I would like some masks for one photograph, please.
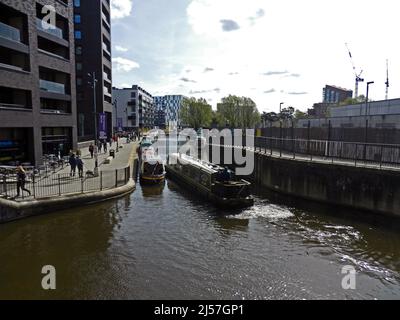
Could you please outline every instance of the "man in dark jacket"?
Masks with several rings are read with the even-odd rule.
[[[94,155],[94,148],[93,144],[90,144],[89,149],[90,154],[92,159],[93,159]]]
[[[83,164],[84,166],[82,159],[78,156],[76,159],[76,163],[78,170],[79,177],[82,178],[83,176]]]
[[[69,164],[70,164],[71,168],[70,177],[75,176],[77,163],[76,164],[76,159],[74,154],[72,153],[70,156],[69,160]]]
[[[25,188],[26,178],[26,173],[22,166],[19,166],[17,169],[17,197],[19,197],[21,192],[20,190],[27,192],[29,195],[30,197],[31,193],[28,189]]]

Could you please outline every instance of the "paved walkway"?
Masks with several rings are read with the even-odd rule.
[[[272,149],[272,153],[270,148],[247,147],[244,149],[251,151],[261,154],[265,154],[267,156],[271,156],[275,158],[279,158],[296,161],[309,162],[337,165],[346,166],[350,166],[360,168],[366,168],[370,169],[391,171],[400,172],[400,165],[394,164],[383,163],[360,160],[350,159],[345,159],[328,157],[314,156],[302,154],[294,154],[290,152],[284,151],[280,152],[279,150]],[[233,148],[242,149],[242,147],[238,146],[233,146]]]
[[[98,165],[99,171],[106,171],[124,168],[124,167],[128,166],[130,159],[131,161],[132,152],[136,153],[137,142],[126,143],[126,138],[121,138],[118,145],[120,147],[118,152],[115,153],[115,157],[110,164],[104,164],[105,160],[109,157],[110,148],[111,149],[117,150],[117,144],[113,142],[112,147],[108,146],[107,153],[102,152],[98,154]],[[81,152],[81,157],[84,164],[84,172],[89,171],[93,171],[95,167],[95,158],[92,159],[88,148],[84,148],[80,150]],[[68,164],[64,169],[60,170],[57,174],[63,174],[70,173],[70,167]]]
[[[87,170],[93,172],[95,165],[95,159],[91,158],[88,148],[81,149],[81,153],[84,164],[84,176],[82,179],[78,177],[78,171],[74,177],[70,177],[70,167],[69,165],[58,171],[44,175],[35,178],[35,185],[30,180],[26,184],[26,188],[32,193],[29,197],[27,192],[22,192],[24,196],[16,197],[17,193],[16,184],[7,184],[7,199],[19,202],[24,201],[31,201],[37,199],[41,199],[97,191],[108,190],[125,185],[132,177],[134,160],[137,156],[136,152],[137,142],[126,143],[126,139],[120,139],[119,146],[119,151],[115,153],[115,157],[108,165],[104,162],[109,156],[109,147],[107,153],[102,153],[98,155],[99,172],[99,176],[86,175]],[[111,149],[116,149],[116,144],[113,144]]]

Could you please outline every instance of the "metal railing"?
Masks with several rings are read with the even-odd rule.
[[[45,91],[62,94],[65,94],[65,85],[63,84],[51,81],[45,80],[40,79],[40,89]]]
[[[83,177],[73,176],[67,173],[61,174],[54,173],[44,174],[37,174],[33,173],[27,174],[26,182],[24,187],[29,190],[30,194],[26,191],[18,190],[18,184],[16,174],[0,175],[0,197],[11,200],[24,200],[28,201],[33,200],[81,194],[99,191],[108,190],[126,185],[131,180],[131,166],[123,168],[109,171],[100,171],[98,177],[87,173]]]
[[[37,28],[40,30],[53,35],[61,39],[63,39],[63,30],[53,25],[48,23],[41,19],[37,18],[36,21]]]
[[[21,39],[20,32],[18,29],[6,24],[0,22],[0,36],[17,42],[21,42]]]
[[[255,137],[255,142],[254,146],[255,150],[268,155],[272,155],[280,157],[313,161],[324,161],[348,163],[356,166],[360,165],[370,165],[382,167],[400,167],[400,145],[366,143],[320,140],[292,139],[285,138]]]

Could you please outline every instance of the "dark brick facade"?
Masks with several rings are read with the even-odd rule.
[[[75,46],[80,49],[80,53],[76,55],[76,61],[82,68],[76,71],[76,76],[80,83],[77,83],[77,95],[78,129],[79,141],[85,141],[94,139],[95,118],[94,109],[93,88],[87,83],[91,80],[87,75],[95,73],[97,81],[96,92],[96,100],[97,114],[102,113],[106,113],[107,123],[107,136],[111,138],[112,132],[112,115],[113,111],[112,90],[112,73],[111,50],[111,22],[110,1],[106,0],[93,0],[89,1],[80,1],[80,7],[74,7],[75,14],[80,16],[80,22],[75,24],[75,29],[81,33],[82,39],[75,39]]]
[[[67,128],[70,132],[71,148],[77,148],[76,101],[74,39],[73,16],[73,0],[66,0],[67,4],[60,0],[0,0],[0,5],[7,9],[11,8],[23,14],[27,21],[27,30],[19,30],[28,34],[28,41],[24,44],[29,47],[29,62],[30,70],[26,71],[16,70],[3,64],[0,68],[0,87],[13,89],[23,89],[31,92],[31,109],[9,108],[0,102],[0,132],[12,128],[27,128],[33,135],[32,139],[34,146],[29,160],[37,164],[41,163],[43,154],[42,141],[42,128]],[[37,5],[51,5],[55,7],[57,15],[62,21],[67,21],[68,33],[64,32],[65,42],[68,42],[67,47],[62,48],[69,54],[69,60],[39,49],[37,18]],[[39,70],[45,68],[51,73],[65,75],[67,80],[63,85],[68,88],[68,94],[54,94],[54,101],[64,101],[69,107],[69,111],[60,113],[45,112],[41,108],[41,99],[46,99],[45,93],[40,88],[40,74]],[[0,43],[1,47],[5,46],[7,51],[10,47],[6,48],[7,44]],[[45,40],[51,45],[51,37]],[[3,20],[8,18],[3,15]]]

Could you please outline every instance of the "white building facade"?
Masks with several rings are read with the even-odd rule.
[[[154,103],[157,114],[157,126],[161,128],[168,128],[169,130],[173,130],[181,126],[180,116],[180,112],[182,105],[185,96],[181,95],[168,95],[164,96],[160,96],[154,97]]]
[[[155,128],[156,113],[153,96],[148,92],[139,86],[134,85],[130,88],[122,88],[124,89],[113,88],[114,113],[114,119],[113,119],[115,131],[128,131],[149,130]]]

